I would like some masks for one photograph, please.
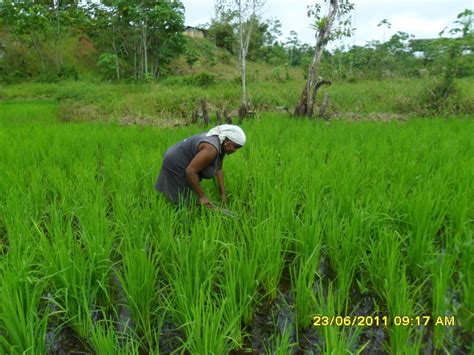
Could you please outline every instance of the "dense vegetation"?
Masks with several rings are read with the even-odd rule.
[[[1,103],[0,108],[0,169],[3,173],[0,182],[0,348],[7,353],[39,353],[69,350],[137,354],[144,349],[166,352],[176,348],[203,354],[223,354],[233,349],[252,347],[262,352],[288,353],[290,348],[328,353],[361,350],[411,354],[430,347],[455,353],[467,352],[472,331],[473,179],[473,120],[452,119],[414,119],[404,123],[395,122],[327,123],[270,115],[244,123],[249,142],[240,152],[226,159],[225,168],[231,208],[239,214],[237,220],[215,211],[171,207],[152,190],[164,150],[174,142],[200,130],[196,127],[163,130],[150,127],[123,127],[101,123],[66,124],[56,120],[57,107],[49,102]],[[432,316],[428,326],[312,327],[313,315],[386,315],[391,323],[399,316]],[[455,317],[455,325],[434,325],[437,316]],[[204,186],[214,200],[218,197],[212,182]]]
[[[173,65],[176,59],[182,57],[191,68],[197,61],[211,66],[227,62],[238,54],[237,28],[235,12],[218,12],[209,24],[202,26],[207,29],[209,44],[223,50],[219,51],[198,48],[183,36],[185,9],[179,0],[130,2],[126,1],[108,1],[85,3],[74,1],[47,1],[0,1],[0,81],[9,82],[29,79],[44,81],[55,81],[65,79],[93,79],[99,76],[107,80],[114,79],[147,80],[177,74],[186,67]],[[441,76],[450,65],[455,78],[474,75],[474,63],[472,49],[472,11],[466,10],[456,18],[448,31],[457,38],[416,39],[408,33],[398,32],[385,42],[372,41],[363,46],[341,47],[331,51],[325,51],[321,71],[323,76],[333,80],[361,78],[375,79],[402,76],[416,77]],[[249,44],[248,57],[251,61],[275,65],[307,68],[313,55],[314,44],[301,43],[295,31],[285,40],[279,39],[281,35],[279,21],[253,17],[248,20],[255,22]],[[381,24],[390,24],[386,19]]]

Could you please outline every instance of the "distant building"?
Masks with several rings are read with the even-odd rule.
[[[183,34],[184,35],[193,38],[202,38],[206,37],[207,33],[207,30],[202,29],[190,26],[187,26],[184,31]]]

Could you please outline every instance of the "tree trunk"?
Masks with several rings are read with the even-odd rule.
[[[115,27],[113,25],[112,30],[112,43],[114,51],[115,56],[116,74],[116,79],[119,80],[120,80],[120,72],[118,55],[118,51],[116,45]]]
[[[241,121],[246,114],[246,57],[244,40],[243,35],[242,11],[241,5],[239,1],[239,27],[240,49],[240,60],[241,72],[242,92],[241,103],[239,111],[239,117]]]
[[[138,70],[138,77],[139,79],[143,79],[144,77],[144,57],[143,44],[141,40],[142,39],[137,39],[137,47],[139,51],[139,55]]]
[[[308,112],[307,115],[310,119],[312,117],[314,109],[314,103],[316,100],[317,93],[319,89],[322,85],[330,85],[333,83],[329,80],[326,80],[319,78],[316,82],[313,89],[312,93],[311,106],[310,105],[307,109]]]
[[[144,20],[142,31],[143,49],[144,67],[144,71],[145,79],[148,75],[148,64],[147,41],[146,20]]]
[[[198,110],[193,110],[192,115],[192,123],[197,123],[198,117]]]
[[[323,99],[319,112],[319,117],[325,118],[326,120],[329,119],[329,116],[326,116],[325,113],[327,107],[329,103],[329,93],[325,93]]]
[[[134,45],[135,49],[134,47],[134,76],[135,80],[138,80],[138,74],[137,57],[137,50],[136,45]]]
[[[244,39],[244,25],[242,19],[242,8],[241,1],[238,1],[239,10],[239,28],[240,50],[241,77],[242,81],[242,94],[241,103],[239,111],[239,116],[241,123],[248,112],[247,107],[247,99],[246,76],[246,55],[247,57],[251,33],[252,32],[255,13],[255,3],[254,5],[253,12],[248,22],[249,26],[248,27],[247,32]]]
[[[159,78],[160,74],[160,65],[159,58],[155,58],[157,59],[154,61],[153,67],[152,69],[153,75],[155,78]]]
[[[210,121],[209,118],[208,110],[207,105],[207,101],[203,99],[202,101],[201,99],[201,106],[203,117],[203,119],[205,126],[208,126]]]
[[[41,65],[43,75],[47,74],[46,73],[46,67],[43,56],[42,56],[40,48],[35,36],[32,34],[31,33],[31,37],[33,45],[38,56],[39,61]]]
[[[227,108],[224,109],[224,114],[225,120],[227,124],[232,124],[232,118],[230,114],[229,113]]]
[[[311,117],[313,109],[314,101],[315,96],[312,91],[315,87],[315,80],[319,69],[319,65],[323,51],[328,41],[333,23],[335,19],[338,7],[338,0],[330,0],[330,9],[325,23],[321,29],[317,33],[317,41],[315,51],[306,82],[300,97],[299,103],[295,108],[294,115],[301,117],[306,116]]]
[[[60,52],[61,37],[60,28],[59,13],[58,15],[59,9],[59,4],[57,4],[55,10],[56,24],[56,28],[55,49],[55,58],[57,73],[58,74],[60,73],[62,65],[62,60]]]

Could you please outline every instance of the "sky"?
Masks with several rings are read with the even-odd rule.
[[[474,0],[352,0],[356,7],[352,12],[352,27],[356,28],[354,36],[332,44],[333,47],[344,45],[348,46],[357,45],[365,45],[368,41],[375,40],[382,41],[387,40],[394,34],[399,31],[405,32],[414,36],[419,39],[426,38],[436,38],[446,26],[452,27],[457,15],[466,9],[474,10]],[[285,41],[289,36],[292,30],[297,32],[299,41],[315,45],[314,30],[310,27],[311,21],[306,15],[307,5],[314,4],[316,0],[266,0],[266,4],[261,14],[264,19],[279,19],[282,25],[282,35],[280,40]],[[210,23],[210,19],[214,16],[214,0],[182,0],[185,10],[185,22],[187,26],[197,26],[201,24]],[[377,26],[383,19],[387,19],[391,25],[390,29],[383,26]]]

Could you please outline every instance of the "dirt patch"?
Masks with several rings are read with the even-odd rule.
[[[409,120],[413,115],[384,112],[359,113],[357,112],[329,112],[323,117],[318,116],[317,113],[314,114],[312,119],[316,120],[320,120],[331,121],[333,120],[346,121],[402,121],[403,122]],[[273,108],[274,112],[282,113],[285,112],[293,117],[293,113],[292,110],[285,106],[278,106]],[[273,109],[267,108],[269,112]]]
[[[67,122],[86,122],[100,120],[103,118],[103,114],[101,114],[99,110],[96,106],[92,105],[82,104],[68,100],[64,100],[59,104],[58,113],[58,117],[60,121]]]
[[[189,123],[184,119],[177,119],[169,118],[165,119],[143,118],[127,116],[120,119],[118,123],[122,126],[142,126],[165,127],[178,127],[187,126]]]
[[[390,121],[406,121],[411,117],[408,115],[393,113],[364,113],[366,114],[351,112],[339,112],[334,114],[328,119],[331,120],[354,121],[381,121],[385,122]]]

